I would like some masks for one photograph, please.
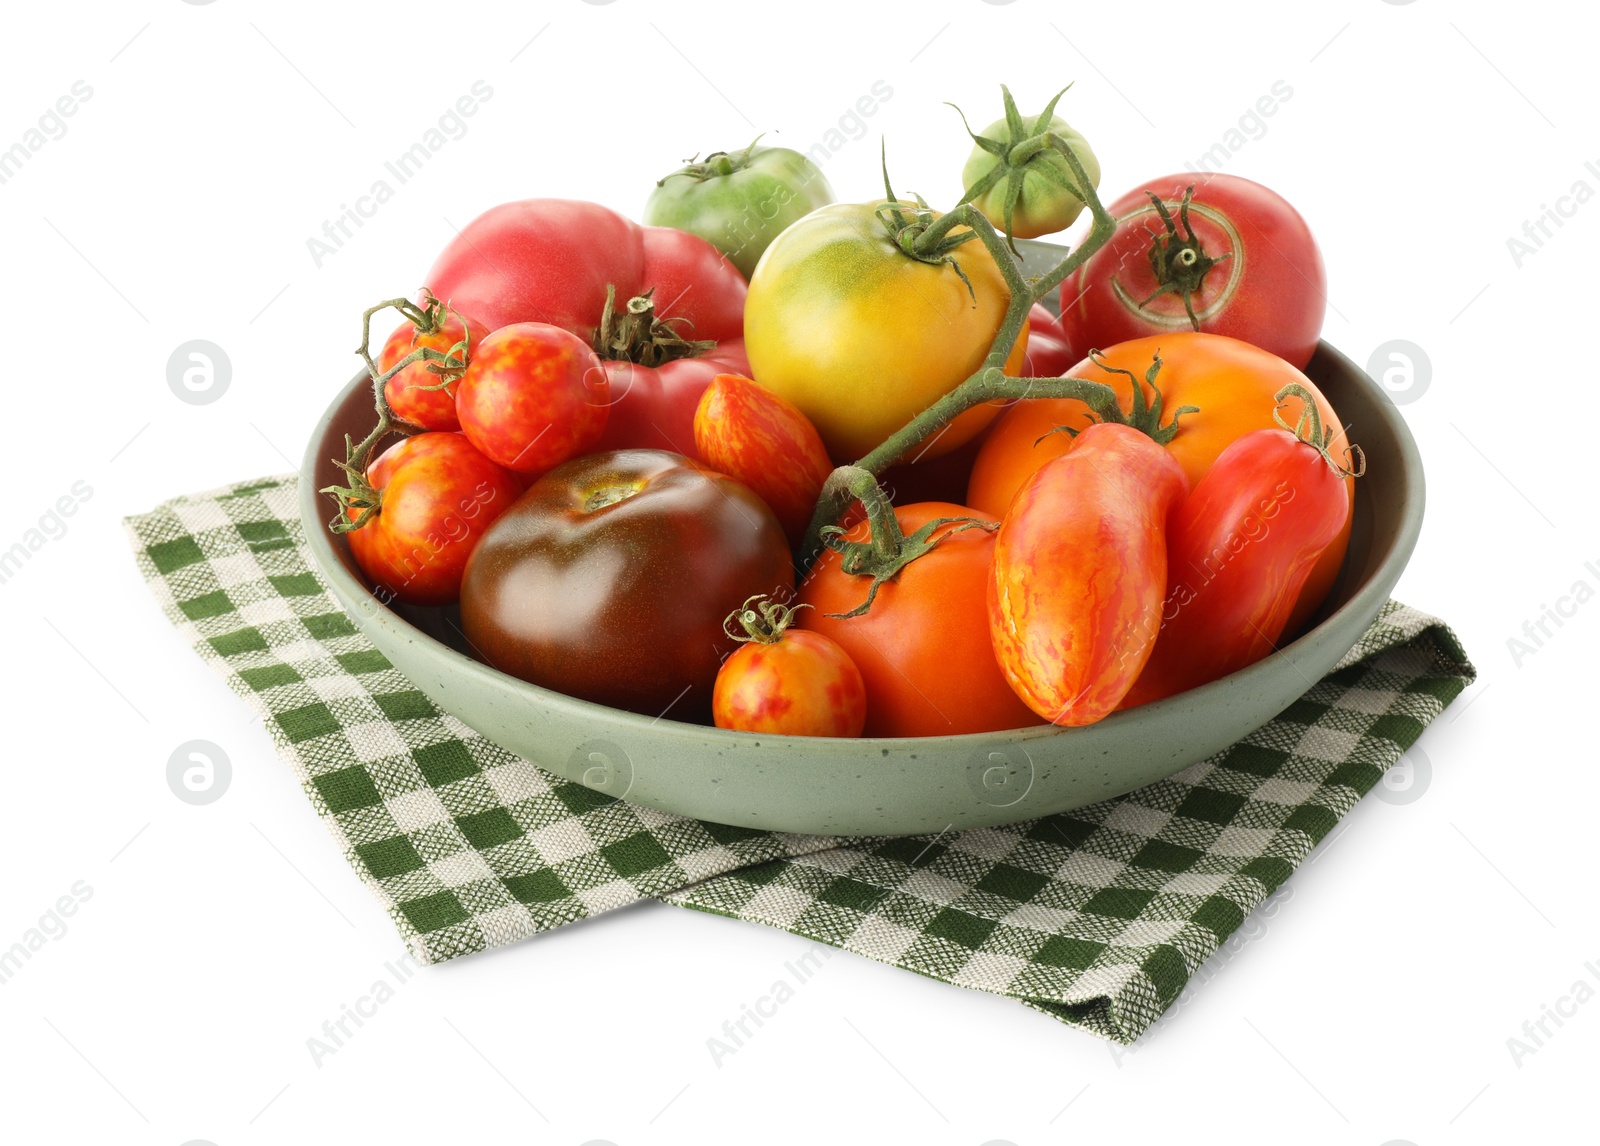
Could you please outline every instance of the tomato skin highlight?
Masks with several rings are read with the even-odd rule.
[[[1312,447],[1283,429],[1263,429],[1246,434],[1225,450],[1173,516],[1168,531],[1168,583],[1161,630],[1150,659],[1122,704],[1125,708],[1161,699],[1240,670],[1274,651],[1306,581],[1324,550],[1340,535],[1350,511],[1343,480]]]
[[[1009,683],[1036,714],[1060,726],[1094,724],[1115,709],[1146,663],[1158,632],[1167,577],[1165,531],[1168,515],[1188,491],[1183,471],[1171,455],[1138,430],[1118,424],[1096,424],[1078,436],[1076,449],[1037,471],[1014,499],[995,541],[994,565],[987,596],[989,628],[996,658]]]
[[[829,616],[854,610],[867,595],[870,579],[843,573],[838,552],[827,550],[799,589],[799,601],[812,607],[796,613],[796,625],[829,637],[842,647],[859,668],[867,689],[866,737],[906,737],[1000,731],[1041,723],[1007,684],[991,649],[983,597],[991,569],[995,534],[977,527],[952,533],[945,526],[940,543],[881,586],[868,613],[848,618]],[[897,507],[894,514],[906,536],[933,519],[952,517],[990,519],[966,507],[950,503],[926,502]],[[846,540],[865,541],[871,532],[863,521],[847,531]]]
[[[594,448],[598,451],[636,448],[668,450],[695,459],[700,457],[694,430],[695,413],[701,399],[714,378],[722,373],[748,373],[749,367],[742,338],[724,340],[712,350],[699,356],[674,360],[653,368],[626,361],[602,361],[602,366],[610,380],[610,411],[605,431]]]
[[[456,431],[460,429],[454,392],[458,379],[443,389],[434,389],[441,381],[440,375],[430,372],[427,361],[419,360],[405,367],[385,383],[385,397],[393,413],[406,422],[430,431]],[[424,334],[409,320],[400,325],[385,342],[376,359],[380,374],[386,373],[415,348],[426,347],[448,355],[459,342],[469,341],[468,354],[473,354],[488,332],[481,323],[445,307],[443,320],[435,331]]]
[[[782,529],[769,509],[746,486],[665,451],[627,450],[582,456],[540,477],[482,538],[467,563],[461,594],[462,630],[481,658],[494,667],[531,683],[596,703],[676,720],[709,720],[713,684],[724,657],[737,647],[721,626],[728,615],[754,594],[792,595],[793,565]]]
[[[465,565],[478,539],[522,492],[517,476],[483,456],[460,432],[430,432],[403,439],[390,447],[367,468],[368,481],[383,494],[380,509],[361,527],[346,534],[355,560],[383,600],[397,599],[412,605],[445,605],[459,598]]]
[[[747,732],[807,736],[853,737],[861,735],[867,712],[865,687],[859,669],[838,644],[816,632],[790,628],[771,643],[753,641],[743,644],[721,667],[713,690],[713,714],[716,727]]]
[[[1190,404],[1200,411],[1182,416],[1179,431],[1165,448],[1181,465],[1191,488],[1198,484],[1217,457],[1240,436],[1257,429],[1274,428],[1275,394],[1287,384],[1303,385],[1314,395],[1323,425],[1333,430],[1332,451],[1337,458],[1348,445],[1338,414],[1305,375],[1277,356],[1240,340],[1204,333],[1182,332],[1133,340],[1106,348],[1102,357],[1108,366],[1131,371],[1142,378],[1158,351],[1164,362],[1156,380],[1168,412]],[[1083,429],[1091,424],[1088,407],[1074,399],[1027,399],[1014,404],[990,427],[974,464],[966,495],[967,504],[995,516],[1003,516],[1016,492],[1046,462],[1075,450],[1075,438],[1055,428]],[[1349,524],[1323,554],[1308,581],[1288,628],[1293,631],[1314,613],[1336,580],[1348,542]],[[1066,373],[1112,387],[1124,411],[1129,408],[1133,394],[1129,380],[1085,358]],[[1353,505],[1354,480],[1347,480],[1347,496]]]
[[[728,373],[718,375],[702,395],[693,420],[694,442],[701,457],[711,466],[740,480],[761,496],[783,525],[792,546],[800,543],[810,522],[819,494],[833,467],[818,432],[797,408],[745,376]]]
[[[745,312],[745,338],[754,379],[800,409],[813,422],[835,462],[858,460],[976,370],[987,356],[1010,299],[1004,277],[987,250],[976,239],[961,245],[952,255],[970,280],[972,293],[951,265],[925,263],[901,253],[875,214],[881,203],[825,205],[788,228],[768,247],[751,279]],[[928,460],[955,449],[978,434],[999,412],[1000,406],[987,403],[966,412],[912,453]],[[1009,374],[1020,368],[1026,351],[1026,335],[1019,336],[1005,367]]]
[[[574,335],[558,327],[540,323],[520,323],[493,331],[478,347],[457,387],[456,405],[463,431],[476,447],[495,462],[523,474],[539,474],[596,446],[608,422],[610,383],[595,353]]]
[[[1208,258],[1232,255],[1212,266],[1190,298],[1202,331],[1238,338],[1274,353],[1303,370],[1315,351],[1327,307],[1325,269],[1319,249],[1304,218],[1278,194],[1253,181],[1225,173],[1189,173],[1153,179],[1127,193],[1107,208],[1119,222],[1111,240],[1062,284],[1061,321],[1069,339],[1082,349],[1100,348],[1147,335],[1194,330],[1179,294],[1167,293],[1151,298],[1162,287],[1150,264],[1151,230],[1161,234],[1166,229],[1146,192],[1158,194],[1176,221],[1186,188],[1195,186],[1189,220]]]

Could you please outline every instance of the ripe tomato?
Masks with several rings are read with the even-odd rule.
[[[478,346],[457,389],[456,406],[462,427],[470,441],[489,458],[522,474],[539,474],[596,446],[606,425],[610,392],[608,379],[595,354],[579,338],[560,328],[540,323],[520,323],[495,330]]]
[[[382,497],[379,509],[360,527],[346,534],[353,556],[381,599],[421,605],[443,605],[455,601],[460,593],[464,567],[477,540],[522,492],[515,475],[482,455],[461,433],[430,432],[403,439],[386,450],[368,468],[366,478]]]
[[[430,431],[455,431],[461,429],[455,406],[454,386],[469,359],[489,332],[482,324],[439,301],[429,299],[423,303],[424,324],[408,321],[400,325],[384,343],[376,360],[380,373],[386,373],[418,347],[426,347],[448,355],[458,353],[463,368],[434,370],[422,359],[406,366],[385,382],[385,398],[394,414],[406,422]],[[464,343],[461,352],[454,349]]]
[[[1163,363],[1156,381],[1168,412],[1190,404],[1200,411],[1182,416],[1179,433],[1165,447],[1181,466],[1191,487],[1196,486],[1221,452],[1248,431],[1273,427],[1274,394],[1290,383],[1302,384],[1314,395],[1322,423],[1334,431],[1331,451],[1338,457],[1347,444],[1335,411],[1305,376],[1277,356],[1237,340],[1204,333],[1182,332],[1134,340],[1109,348],[1100,359],[1109,368],[1131,371],[1142,379],[1159,349]],[[1043,463],[1074,450],[1074,439],[1067,433],[1051,432],[1062,425],[1078,430],[1090,424],[1087,407],[1075,399],[1031,399],[1016,403],[991,427],[974,465],[966,502],[982,512],[1003,516],[1017,490]],[[1336,579],[1348,541],[1349,523],[1324,553],[1308,580],[1290,627],[1291,632],[1314,612]],[[1104,383],[1115,389],[1125,410],[1131,405],[1132,389],[1129,377],[1084,360],[1067,372],[1073,376]],[[1353,504],[1353,481],[1347,490]]]
[[[1168,578],[1160,632],[1150,659],[1121,705],[1129,707],[1154,701],[1214,680],[1252,664],[1274,651],[1308,576],[1325,548],[1340,534],[1351,511],[1341,472],[1318,448],[1282,429],[1262,429],[1242,436],[1224,451],[1172,517],[1168,532]],[[1320,441],[1320,420],[1310,436]]]
[[[646,204],[642,219],[648,224],[678,228],[700,235],[723,251],[747,279],[764,251],[780,232],[812,210],[834,200],[832,188],[818,167],[802,153],[782,147],[761,147],[755,143],[736,153],[715,152],[660,179]]]
[[[997,535],[987,597],[989,629],[995,655],[1007,680],[1034,712],[1060,726],[1093,724],[1115,709],[1144,667],[1158,634],[1167,575],[1165,532],[1168,515],[1188,491],[1183,471],[1174,458],[1140,430],[1104,422],[1081,432],[1074,450],[1039,469],[1016,496]]]
[[[722,373],[705,391],[694,417],[694,441],[701,457],[713,468],[741,480],[753,489],[777,515],[792,545],[798,545],[809,524],[820,492],[833,468],[817,431],[797,408],[744,376]]]
[[[598,204],[570,200],[532,199],[495,206],[468,224],[440,255],[424,281],[434,294],[483,322],[492,331],[512,323],[539,322],[560,326],[590,344],[601,321],[609,286],[621,302],[653,290],[661,318],[682,319],[693,338],[718,341],[741,336],[746,288],[743,276],[713,245],[698,236],[669,227],[643,227]]]
[[[717,670],[737,644],[722,628],[725,618],[754,594],[791,594],[794,569],[780,524],[756,494],[731,478],[705,470],[678,455],[660,451],[636,450],[587,455],[541,476],[481,540],[468,563],[462,589],[461,625],[473,648],[492,666],[541,686],[594,702],[657,716],[670,712],[675,719],[708,719]]]
[[[839,552],[825,550],[800,588],[799,601],[812,607],[798,616],[797,624],[837,641],[856,664],[865,682],[868,707],[864,735],[878,737],[924,736],[997,731],[1041,723],[1005,682],[991,648],[983,601],[994,553],[994,534],[982,528],[957,529],[953,524],[935,529],[936,546],[902,570],[896,579],[881,584],[868,611],[854,617],[839,616],[860,606],[869,593],[869,578],[844,573]],[[893,514],[907,536],[939,518],[972,517],[994,521],[965,507],[948,503],[928,502],[897,507]],[[872,536],[866,521],[844,533],[844,541],[865,542]]]
[[[745,314],[746,347],[755,379],[802,411],[813,423],[836,462],[860,458],[981,366],[999,329],[1010,297],[1004,278],[988,251],[976,239],[956,248],[951,256],[969,279],[972,293],[951,264],[922,262],[900,251],[876,213],[886,202],[823,206],[787,229],[768,247],[751,280]],[[957,448],[981,431],[999,412],[999,406],[987,404],[965,412],[921,450],[918,457],[930,459]],[[1024,331],[1005,366],[1015,375],[1027,350]]]
[[[695,410],[711,381],[722,373],[749,373],[743,340],[736,337],[717,344],[714,349],[696,356],[671,360],[654,367],[625,360],[601,360],[610,381],[609,421],[596,449],[648,448],[666,450],[697,459],[694,431]]]
[[[788,628],[793,610],[771,601],[763,603],[749,602],[728,621],[743,625],[745,643],[725,661],[716,679],[713,694],[713,716],[716,727],[748,732],[808,736],[855,737],[861,734],[866,715],[865,687],[859,669],[838,644],[819,633]]]
[[[1325,274],[1320,252],[1305,221],[1291,205],[1271,190],[1242,177],[1218,173],[1193,173],[1154,179],[1126,194],[1108,209],[1119,222],[1114,237],[1062,284],[1062,323],[1070,340],[1080,348],[1104,347],[1149,334],[1195,330],[1235,337],[1269,350],[1303,370],[1315,351],[1326,308]],[[1194,196],[1185,209],[1185,195],[1191,186]]]
[[[1042,306],[1035,304],[1030,311],[1025,360],[1021,373],[1022,377],[1062,377],[1079,358],[1058,319]]]

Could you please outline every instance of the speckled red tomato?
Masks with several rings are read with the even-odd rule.
[[[385,397],[394,414],[410,424],[432,431],[454,431],[461,429],[456,410],[455,390],[460,372],[437,373],[430,370],[428,361],[418,360],[405,367],[388,380],[385,386]],[[465,356],[473,354],[489,332],[483,325],[443,304],[437,304],[437,311],[430,309],[424,313],[437,313],[437,321],[424,328],[410,321],[403,323],[387,339],[376,360],[381,373],[386,373],[406,356],[421,346],[449,355],[461,343],[466,342]]]
[[[607,425],[611,385],[596,354],[581,339],[561,328],[541,323],[517,323],[494,331],[481,342],[457,388],[456,405],[462,428],[472,443],[490,459],[520,473],[537,475],[596,447]]]
[[[853,737],[861,734],[867,713],[865,688],[859,668],[836,642],[815,632],[788,629],[769,642],[749,641],[728,658],[717,676],[713,696],[713,717],[718,728],[749,732],[805,736]]]
[[[518,498],[522,487],[515,475],[485,457],[460,433],[432,432],[403,439],[381,454],[367,469],[367,479],[381,493],[380,509],[361,527],[346,534],[353,556],[381,599],[424,605],[443,605],[457,600],[467,559],[481,535]]]
[[[757,492],[779,518],[792,545],[800,542],[810,522],[816,502],[833,467],[816,428],[795,406],[746,377],[726,372],[716,377],[704,393],[693,419],[694,440],[701,457],[711,466],[741,480]]]

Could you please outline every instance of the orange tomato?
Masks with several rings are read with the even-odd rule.
[[[1166,419],[1182,405],[1198,406],[1200,411],[1182,416],[1179,432],[1165,448],[1179,464],[1193,489],[1220,453],[1246,432],[1273,427],[1274,396],[1285,384],[1298,383],[1313,393],[1324,425],[1334,430],[1330,451],[1338,458],[1347,444],[1336,413],[1314,384],[1289,363],[1265,350],[1225,336],[1185,331],[1131,340],[1106,349],[1100,358],[1106,365],[1132,372],[1142,379],[1158,350],[1163,363],[1155,383],[1161,392]],[[1002,517],[1019,489],[1043,464],[1073,451],[1074,438],[1056,427],[1082,430],[1092,423],[1086,405],[1074,399],[1028,399],[1014,404],[990,428],[969,479],[967,502],[976,510]],[[1349,520],[1323,553],[1308,579],[1285,631],[1294,634],[1323,601],[1338,574],[1349,539]],[[1068,375],[1107,384],[1115,390],[1124,409],[1132,402],[1132,384],[1128,376],[1105,370],[1085,358]],[[1354,482],[1346,479],[1346,488],[1353,505]]]
[[[778,517],[792,546],[799,543],[807,529],[822,487],[833,467],[821,439],[811,422],[792,404],[749,379],[736,374],[718,374],[702,396],[693,419],[695,449],[709,466],[743,482],[758,494]]]
[[[991,648],[984,597],[994,555],[994,533],[977,528],[958,530],[952,525],[936,530],[937,546],[905,567],[894,580],[882,583],[868,612],[854,617],[836,617],[859,606],[869,593],[870,578],[844,573],[838,552],[826,550],[799,591],[800,603],[813,606],[796,615],[796,624],[831,638],[845,650],[860,671],[866,686],[867,714],[864,735],[882,737],[926,736],[998,731],[1043,723],[1008,686]],[[954,503],[927,502],[898,507],[894,514],[906,536],[934,519],[956,517],[992,518]],[[847,541],[866,541],[870,534],[864,521],[844,534]]]

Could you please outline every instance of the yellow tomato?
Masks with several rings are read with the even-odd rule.
[[[954,265],[924,262],[900,251],[875,213],[883,203],[835,204],[820,208],[784,230],[763,255],[752,276],[745,308],[746,351],[756,380],[800,409],[815,425],[835,463],[852,462],[864,456],[981,366],[1002,323],[1011,295],[1000,270],[982,243],[974,238],[955,249],[951,256],[971,283],[971,293]],[[912,455],[925,461],[954,449],[976,436],[1000,411],[999,405],[987,404],[967,411]],[[1005,367],[1013,375],[1021,368],[1026,346],[1026,328]]]

